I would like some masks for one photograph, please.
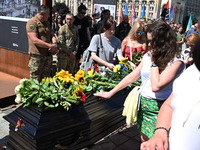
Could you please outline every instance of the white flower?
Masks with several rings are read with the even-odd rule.
[[[19,94],[17,94],[15,100],[16,104],[17,103],[23,102],[20,100],[22,100],[22,96]]]
[[[78,85],[78,81],[75,80],[74,83],[74,85]]]
[[[24,82],[29,79],[24,78],[22,79],[21,79],[19,83],[22,84],[24,83],[22,82]]]
[[[100,72],[101,76],[103,76],[103,78],[106,74],[106,72]]]
[[[20,80],[21,89],[22,88],[24,88],[24,82],[29,79],[24,78]]]
[[[20,88],[21,90],[21,85],[19,85],[15,87],[15,93],[18,94],[19,94]]]

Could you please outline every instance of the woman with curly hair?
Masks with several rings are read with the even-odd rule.
[[[168,98],[172,91],[172,85],[174,80],[182,73],[185,68],[185,65],[182,58],[180,56],[180,52],[176,43],[176,36],[174,32],[167,23],[161,20],[157,20],[152,24],[147,26],[147,38],[148,46],[150,50],[144,55],[142,60],[138,67],[131,73],[122,80],[115,88],[108,92],[100,92],[93,95],[105,98],[109,98],[119,91],[126,87],[135,81],[141,76],[142,82],[142,89],[140,98],[141,102],[140,103],[137,121],[139,130],[141,131],[141,137],[142,141],[146,141],[153,136],[153,132],[156,126],[157,116],[160,108],[163,102]]]
[[[187,68],[181,76],[174,82],[173,87],[173,92],[165,102],[159,112],[157,122],[155,133],[153,137],[148,141],[141,144],[141,150],[156,150],[154,149],[163,150],[168,150],[166,149],[175,150],[195,150],[199,149],[200,145],[199,140],[200,142],[199,129],[200,129],[199,122],[200,115],[199,111],[200,107],[199,91],[200,87],[200,40],[198,40],[195,45],[193,53],[194,64]],[[168,134],[169,128],[170,129],[169,136]],[[185,88],[179,88],[181,87],[187,87]],[[192,32],[189,36],[193,34]]]
[[[134,56],[134,53],[135,49],[138,54],[141,50],[143,56],[146,52],[146,43],[145,45],[146,37],[145,28],[143,24],[139,20],[137,23],[136,21],[134,25],[131,29],[128,35],[122,42],[122,53],[126,58],[127,56],[129,61],[133,60],[132,59],[133,54]],[[133,67],[135,67],[134,65]]]

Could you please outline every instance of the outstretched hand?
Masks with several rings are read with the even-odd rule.
[[[97,92],[99,93],[95,93],[92,95],[106,99],[108,99],[112,96],[110,92]]]
[[[160,134],[161,133],[154,135],[154,137],[147,141],[142,143],[140,147],[140,150],[167,150],[168,146],[168,142],[167,133],[162,133]]]
[[[112,69],[116,66],[114,64],[110,63],[109,63],[107,67],[112,70],[114,70]]]

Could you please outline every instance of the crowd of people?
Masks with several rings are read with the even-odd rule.
[[[113,58],[116,53],[119,60],[128,57],[128,61],[135,70],[124,78],[115,88],[108,92],[102,92],[96,93],[93,95],[107,99],[133,82],[140,78],[142,82],[142,89],[140,97],[140,103],[137,122],[138,128],[141,132],[141,139],[143,143],[140,149],[151,149],[155,150],[155,148],[167,150],[168,144],[167,134],[171,126],[170,137],[170,145],[171,149],[176,149],[176,138],[181,139],[177,136],[194,129],[190,129],[188,117],[195,119],[200,115],[194,116],[190,113],[198,113],[195,104],[199,104],[198,93],[197,91],[199,87],[200,53],[200,30],[197,22],[187,33],[184,33],[181,24],[169,24],[161,19],[147,21],[136,19],[134,25],[131,27],[128,22],[128,16],[124,16],[123,20],[117,27],[115,22],[110,15],[110,11],[106,9],[102,11],[100,20],[98,21],[95,14],[90,17],[86,17],[86,12],[87,8],[82,3],[78,8],[78,14],[75,16],[70,13],[66,14],[63,21],[61,15],[56,13],[52,15],[52,30],[48,20],[50,11],[48,7],[43,5],[39,7],[38,14],[27,22],[26,28],[28,36],[30,61],[29,60],[30,76],[40,81],[45,77],[51,76],[51,69],[52,55],[57,55],[57,71],[63,69],[68,71],[72,74],[78,70],[83,53],[87,48],[91,53],[91,58],[98,63],[99,66],[105,66],[112,70],[114,66]],[[135,50],[137,53],[142,52],[143,56],[141,63],[137,66],[131,63],[132,57]],[[186,120],[186,125],[179,128],[177,119],[179,116]],[[184,110],[190,114],[182,113],[178,104],[185,102]],[[200,136],[193,141],[193,150],[198,144],[197,140]],[[183,148],[186,143],[184,142],[187,138],[185,135],[185,139],[180,140]],[[186,108],[189,101],[191,101],[191,107]],[[198,136],[197,133],[194,132],[194,136]],[[186,47],[182,46],[187,42]],[[192,94],[186,91],[190,90]],[[102,43],[102,47],[98,46]],[[191,100],[187,101],[191,96]]]

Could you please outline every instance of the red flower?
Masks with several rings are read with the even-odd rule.
[[[81,92],[79,95],[80,97],[81,95],[81,101],[85,102],[86,100],[86,95],[85,94]]]
[[[145,51],[142,51],[142,56],[148,51],[143,50]]]
[[[91,70],[91,68],[89,68],[88,67],[87,72]]]
[[[141,61],[138,61],[137,64],[139,65]]]
[[[97,73],[99,73],[98,64],[95,64],[94,68]]]

